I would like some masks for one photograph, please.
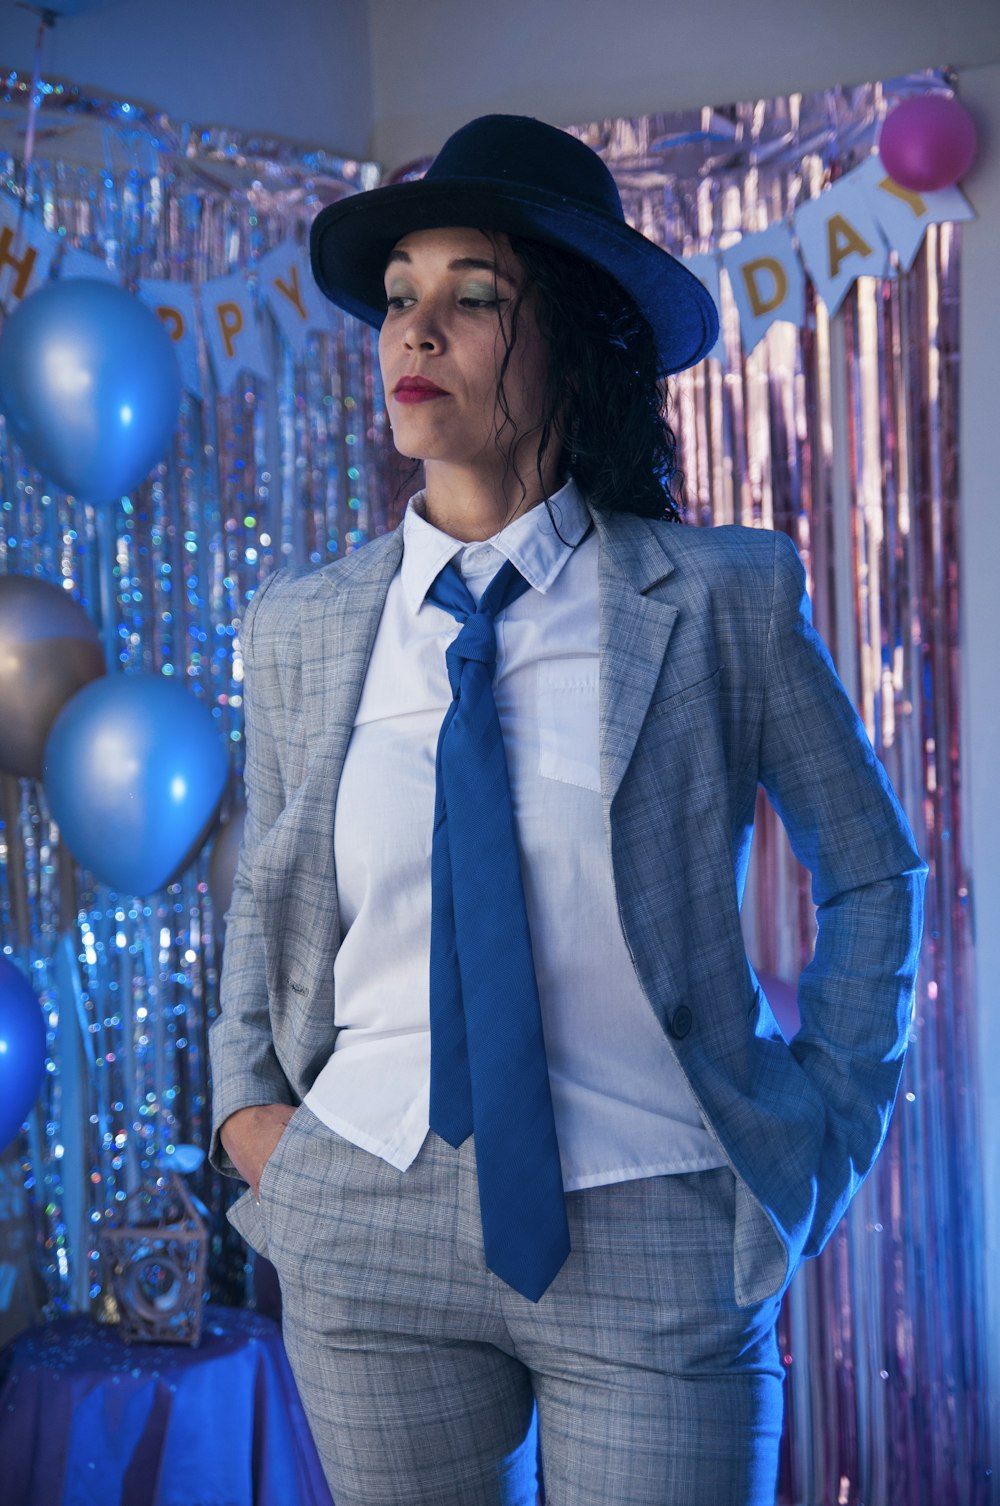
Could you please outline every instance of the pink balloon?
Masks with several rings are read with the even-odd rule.
[[[891,178],[902,187],[916,192],[937,190],[953,185],[967,172],[975,156],[977,142],[975,125],[969,113],[956,99],[937,94],[906,98],[890,112],[883,123],[879,141],[881,160]]]

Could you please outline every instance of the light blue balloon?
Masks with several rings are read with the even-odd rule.
[[[5,957],[0,954],[0,1152],[12,1141],[35,1101],[44,1076],[46,1048],[46,1033],[41,1005],[30,984],[18,968]]]
[[[215,821],[228,773],[228,757],[210,712],[178,682],[153,674],[120,674],[95,680],[76,693],[59,712],[46,742],[43,759],[43,778],[51,812],[71,853],[100,880],[126,895],[145,895],[170,882],[194,858]]]
[[[177,423],[182,383],[173,343],[156,314],[124,289],[102,280],[85,278],[50,283],[31,295],[10,314],[0,336],[0,409],[27,457],[47,479],[85,502],[106,503],[134,489],[166,452]]]

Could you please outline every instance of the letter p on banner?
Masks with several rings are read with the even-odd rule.
[[[201,291],[204,331],[220,391],[230,391],[240,371],[268,379],[272,372],[265,352],[249,289],[244,274],[238,273],[203,284]]]

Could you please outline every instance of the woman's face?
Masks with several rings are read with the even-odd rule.
[[[509,341],[510,314],[523,283],[523,272],[504,235],[491,237],[476,229],[448,228],[413,232],[400,239],[390,255],[384,276],[388,309],[379,337],[379,359],[395,446],[404,455],[430,463],[443,462],[502,472],[505,458],[494,443],[505,417],[497,404],[497,379],[505,352],[504,327]],[[517,439],[535,434],[526,455],[535,455],[544,392],[546,353],[535,319],[532,294],[529,289],[518,311],[517,337],[503,384]],[[515,437],[507,428],[505,450]]]

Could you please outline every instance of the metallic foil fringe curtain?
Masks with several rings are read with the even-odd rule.
[[[792,533],[806,561],[816,618],[900,794],[931,867],[925,948],[910,1056],[886,1151],[826,1251],[797,1275],[782,1312],[788,1418],[780,1481],[781,1502],[849,1506],[977,1506],[986,1502],[979,1135],[967,880],[960,819],[957,451],[959,234],[956,226],[931,227],[912,270],[881,282],[859,281],[833,319],[810,289],[805,329],[775,324],[748,357],[741,352],[737,314],[722,284],[726,360],[710,360],[676,380],[674,414],[686,467],[689,522],[774,526]],[[275,381],[185,405],[175,451],[102,531],[92,511],[47,488],[0,434],[0,568],[64,580],[100,622],[108,602],[122,668],[178,673],[210,705],[241,767],[239,615],[258,580],[285,561],[322,563],[396,523],[405,497],[386,443],[372,342],[366,331],[332,313],[330,333],[311,338],[305,359],[294,361],[274,332]],[[20,1159],[50,1307],[85,1307],[102,1299],[95,1232],[136,1183],[177,1144],[207,1140],[206,1032],[216,1000],[220,944],[203,855],[178,884],[142,903],[94,885],[64,853],[37,784],[4,780],[0,909],[6,951],[31,975],[49,1017],[51,1070]],[[375,183],[373,167],[216,132],[181,130],[132,106],[49,89],[39,118],[33,193],[47,225],[109,260],[121,274],[197,281],[239,268],[305,226],[322,200]],[[679,254],[710,251],[779,220],[865,157],[895,96],[947,84],[935,74],[875,86],[576,127],[615,172],[631,223]],[[807,882],[763,799],[744,914],[749,951],[758,969],[792,982],[812,951],[813,917]],[[214,1283],[238,1301],[243,1258],[220,1214],[226,1190],[203,1171],[199,1189],[215,1215]],[[3,174],[16,184],[25,85],[10,78],[0,117]]]
[[[0,568],[62,582],[115,642],[120,669],[183,676],[188,689],[208,705],[231,749],[233,778],[223,817],[237,804],[242,757],[240,617],[259,579],[286,562],[325,562],[387,527],[390,498],[384,483],[383,409],[369,331],[330,307],[329,331],[310,336],[304,359],[296,360],[273,325],[265,324],[274,376],[221,395],[201,350],[204,402],[185,396],[174,448],[143,486],[112,510],[86,507],[44,483],[0,430]],[[6,951],[34,982],[48,1016],[50,1071],[22,1160],[49,1308],[99,1307],[104,1295],[96,1233],[141,1182],[186,1144],[206,1146],[209,1126],[207,1026],[216,1005],[222,936],[211,905],[207,851],[167,890],[144,900],[111,892],[78,869],[61,845],[40,784],[0,776],[4,837],[0,913]],[[70,87],[44,85],[32,166],[32,212],[51,230],[108,263],[124,283],[151,276],[193,284],[246,267],[283,240],[303,239],[319,205],[377,182],[375,166],[218,131],[180,129],[126,101],[91,100]],[[193,1181],[214,1216],[212,1275],[216,1294],[242,1300],[245,1250],[221,1215],[234,1187],[204,1170]],[[0,191],[19,190],[29,85],[9,75],[0,102]]]
[[[958,348],[959,228],[932,225],[911,271],[882,281],[860,279],[833,318],[808,284],[806,328],[775,323],[749,356],[741,351],[737,312],[723,280],[724,361],[708,360],[676,380],[674,409],[686,469],[689,522],[777,527],[791,534],[805,559],[816,621],[899,793],[930,866],[924,950],[908,1064],[885,1152],[822,1257],[802,1268],[787,1296],[781,1322],[788,1415],[780,1481],[781,1501],[849,1506],[976,1506],[990,1498],[987,1457],[979,1134],[969,896],[959,799]],[[900,95],[947,84],[933,74],[850,90],[578,128],[613,168],[630,222],[678,254],[718,250],[785,217],[869,154],[883,116]],[[815,922],[808,881],[762,795],[744,917],[749,953],[759,971],[793,982],[811,955]]]

